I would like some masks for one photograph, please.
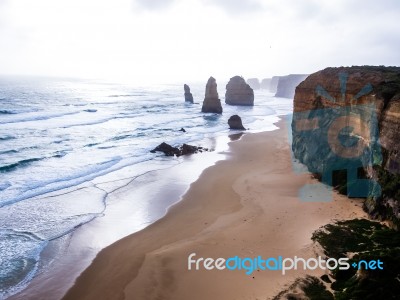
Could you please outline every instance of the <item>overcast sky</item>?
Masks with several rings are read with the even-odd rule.
[[[143,83],[158,82],[205,81],[210,75],[224,80],[234,75],[261,78],[292,73],[311,73],[328,66],[369,65],[400,65],[400,0],[312,0],[308,1],[292,0],[0,0],[0,74],[46,75],[112,79]]]

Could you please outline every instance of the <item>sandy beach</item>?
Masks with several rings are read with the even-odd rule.
[[[293,282],[295,278],[308,274],[319,276],[323,274],[322,270],[309,271],[299,270],[282,275],[280,271],[257,271],[249,276],[242,270],[188,270],[188,255],[195,252],[198,257],[209,257],[213,258],[234,256],[253,257],[260,255],[264,257],[290,257],[297,256],[307,258],[315,257],[320,250],[311,241],[312,232],[321,226],[338,219],[346,219],[365,216],[359,202],[334,193],[332,202],[304,202],[298,197],[299,191],[304,184],[316,182],[308,173],[301,174],[293,172],[286,123],[282,121],[277,124],[281,129],[270,132],[245,134],[241,139],[230,143],[227,158],[206,169],[192,185],[180,202],[171,207],[166,216],[141,231],[126,237],[101,251],[89,267],[79,277],[63,299],[220,299],[270,299]]]

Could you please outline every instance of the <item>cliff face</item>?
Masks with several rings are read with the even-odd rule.
[[[379,67],[363,66],[365,67],[329,68],[310,75],[301,83],[297,86],[294,98],[294,112],[292,124],[294,156],[307,166],[311,172],[319,174],[321,179],[326,183],[334,186],[342,192],[354,197],[366,197],[365,208],[371,215],[385,219],[389,219],[398,226],[400,222],[400,156],[399,152],[400,144],[400,68],[394,67]]]
[[[270,88],[271,78],[266,78],[262,79],[262,80],[260,84],[260,88],[263,89],[270,90]]]
[[[225,103],[231,105],[235,105],[254,106],[254,94],[253,90],[245,81],[241,76],[235,76],[231,78],[226,86]]]
[[[202,107],[202,112],[209,113],[207,112],[213,113],[217,113],[222,114],[222,107],[221,102],[218,95],[217,88],[217,84],[215,78],[211,77],[208,80],[206,87],[205,94],[205,98]]]
[[[307,78],[308,75],[298,74],[292,74],[285,76],[281,76],[278,81],[276,92],[275,96],[278,97],[289,98],[293,98],[295,93],[295,89],[297,85]]]
[[[248,78],[246,82],[247,82],[247,83],[253,90],[257,90],[260,89],[260,82],[258,78]]]
[[[273,76],[271,79],[269,88],[270,90],[270,92],[275,93],[277,92],[277,87],[281,76]]]

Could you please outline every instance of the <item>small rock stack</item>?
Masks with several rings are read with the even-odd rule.
[[[184,84],[184,92],[185,102],[188,102],[193,103],[193,96],[191,92],[190,91],[190,87],[186,84]]]
[[[237,115],[234,115],[230,117],[228,121],[228,126],[229,124],[230,129],[241,130],[245,130],[244,126],[243,126],[241,118]]]

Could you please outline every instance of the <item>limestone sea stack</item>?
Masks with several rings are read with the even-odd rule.
[[[184,84],[184,92],[185,102],[188,102],[193,103],[193,97],[191,92],[190,91],[190,87],[186,84]]]
[[[228,126],[229,124],[230,129],[241,130],[245,130],[244,126],[243,126],[241,118],[237,115],[234,115],[230,117],[228,121]]]
[[[225,103],[230,105],[234,105],[253,106],[254,104],[254,94],[253,90],[245,81],[243,77],[237,76],[233,76],[230,80],[226,86]]]
[[[221,102],[218,95],[217,88],[217,84],[215,78],[211,77],[208,80],[206,87],[205,96],[205,98],[202,107],[202,112],[207,113],[215,113],[222,114],[222,107]]]

